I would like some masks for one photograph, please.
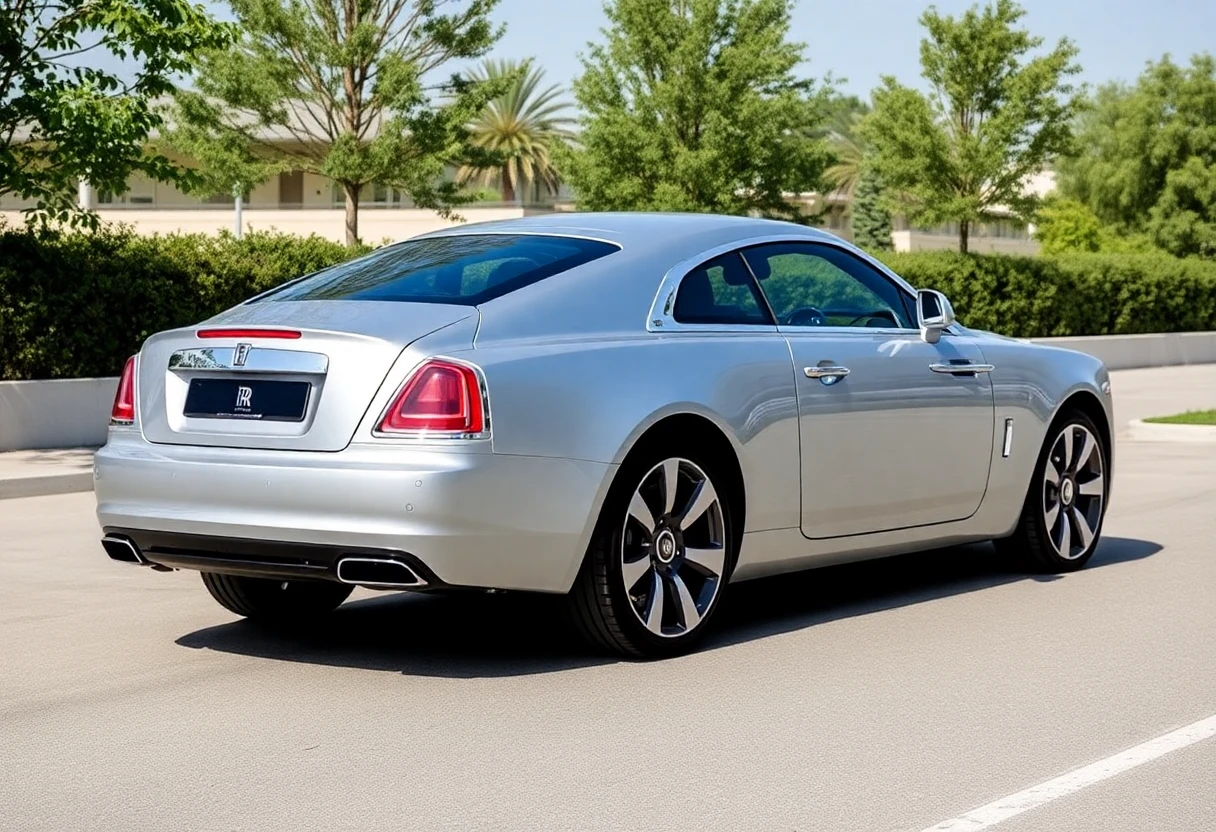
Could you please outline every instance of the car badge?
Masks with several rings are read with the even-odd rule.
[[[249,353],[251,349],[251,345],[246,343],[241,343],[237,345],[234,353],[233,366],[237,367],[241,367],[245,366]]]

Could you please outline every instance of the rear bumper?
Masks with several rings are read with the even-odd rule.
[[[171,566],[267,576],[335,578],[333,570],[339,556],[368,555],[404,560],[426,574],[429,584],[565,593],[573,583],[614,466],[597,462],[355,443],[337,454],[152,445],[135,430],[116,430],[95,458],[94,473],[98,520],[105,531],[133,539],[151,562]]]

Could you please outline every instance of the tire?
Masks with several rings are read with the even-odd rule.
[[[332,612],[352,593],[353,587],[345,584],[320,581],[289,581],[201,572],[202,581],[214,599],[229,611],[248,618],[271,624],[302,624]]]
[[[585,558],[568,600],[575,626],[592,646],[627,657],[660,658],[687,653],[702,639],[726,589],[736,555],[726,476],[707,454],[680,447],[677,451],[653,449],[635,455],[622,466],[605,502]],[[675,482],[674,496],[668,499],[668,482]]]
[[[1083,411],[1071,410],[1062,413],[1052,425],[1040,453],[1017,526],[1012,536],[996,542],[998,551],[1021,562],[1034,572],[1057,573],[1076,571],[1087,564],[1098,544],[1109,495],[1109,451],[1096,424]],[[1070,449],[1071,457],[1066,461],[1063,454]]]

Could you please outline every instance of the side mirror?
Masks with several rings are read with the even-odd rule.
[[[917,316],[921,336],[924,341],[931,344],[935,344],[939,341],[942,331],[955,323],[954,312],[950,303],[943,293],[932,290],[922,289],[917,292]]]

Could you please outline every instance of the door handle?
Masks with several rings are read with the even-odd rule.
[[[929,365],[930,370],[935,373],[958,375],[973,375],[983,373],[990,373],[995,370],[995,366],[991,364],[987,364],[969,363],[934,363]]]
[[[804,367],[805,376],[812,379],[818,379],[825,384],[832,384],[850,374],[849,368],[841,366],[816,366],[812,367]]]

